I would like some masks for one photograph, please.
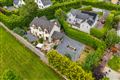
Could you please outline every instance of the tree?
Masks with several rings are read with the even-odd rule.
[[[27,0],[26,3],[26,5],[25,5],[19,9],[19,15],[22,16],[23,20],[22,19],[22,24],[28,26],[29,24],[33,19],[36,15],[37,13],[38,7],[36,3],[32,0]]]
[[[117,34],[117,32],[113,29],[109,31],[107,32],[109,33],[107,33],[105,41],[107,45],[109,48],[120,42],[120,38]]]

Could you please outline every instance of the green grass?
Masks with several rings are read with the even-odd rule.
[[[6,69],[12,69],[16,71],[16,73],[17,73],[23,78],[25,79],[23,80],[61,80],[63,79],[50,68],[40,60],[40,58],[38,57],[32,52],[26,48],[21,44],[11,35],[2,28],[0,26],[0,77]]]
[[[108,62],[108,66],[114,70],[116,71],[120,70],[120,57],[116,56],[112,56],[114,57]]]

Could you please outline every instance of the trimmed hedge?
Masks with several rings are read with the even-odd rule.
[[[93,1],[95,2],[90,1],[82,0],[82,5],[90,5],[94,7],[108,10],[113,10],[120,11],[120,5],[113,4],[111,3],[103,2],[95,1],[97,2]]]
[[[51,65],[56,69],[61,72],[61,74],[65,75],[69,80],[94,80],[94,78],[93,78],[91,73],[87,73],[81,68],[82,67],[76,64],[78,63],[73,62],[69,59],[67,57],[63,56],[56,51],[54,50],[50,50],[52,51],[49,51],[47,55],[48,57],[49,64]]]
[[[110,13],[106,20],[104,25],[102,29],[100,30],[96,28],[92,28],[90,31],[90,34],[100,39],[104,39],[105,37],[105,36],[110,29],[112,29],[113,20],[114,18],[114,14]]]

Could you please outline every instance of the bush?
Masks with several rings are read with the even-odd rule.
[[[69,79],[72,80],[94,80],[94,78],[93,78],[91,73],[87,73],[80,67],[82,66],[78,66],[77,63],[73,62],[69,59],[64,56],[60,55],[57,51],[53,50],[52,50],[50,51],[49,51],[47,55],[48,57],[49,64],[53,66],[53,67],[59,71]]]
[[[120,57],[118,56],[113,56],[113,58],[108,62],[108,66],[114,70],[116,70],[116,71],[120,70]]]
[[[42,38],[40,38],[38,42],[41,43],[43,43],[44,39]]]
[[[104,35],[104,33],[100,30],[96,28],[91,28],[90,33],[91,35],[100,39],[103,39]]]
[[[85,61],[83,65],[82,63],[82,65],[84,69],[89,71],[90,70],[94,70],[92,69],[98,65],[98,63],[102,57],[104,53],[105,48],[101,48],[103,47],[99,48],[95,51],[93,52],[92,52],[87,56]]]
[[[5,70],[2,76],[2,80],[23,80],[20,76],[16,75],[16,73],[12,70],[8,70],[10,69],[6,70]]]

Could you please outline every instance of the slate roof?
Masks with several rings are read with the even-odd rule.
[[[60,42],[62,43],[58,45],[57,50],[59,53],[64,55],[69,54],[70,55],[72,60],[75,61],[79,59],[77,58],[79,58],[81,53],[83,50],[85,46],[84,44],[80,43],[79,42],[74,40],[70,38],[65,35],[64,34],[62,42]],[[72,50],[72,49],[67,47],[68,45],[76,49],[77,50]]]
[[[51,0],[41,0],[41,1],[45,7],[46,6],[52,4]]]
[[[31,32],[27,32],[27,34],[25,36],[29,42],[33,42],[38,40],[38,38],[30,33]]]
[[[97,16],[97,14],[92,12],[85,11],[81,11],[76,9],[71,9],[71,11],[70,11],[73,16],[77,16],[75,17],[77,18],[85,20],[89,20],[87,21],[89,25],[92,25],[94,22]]]
[[[58,40],[62,39],[63,35],[63,33],[56,31],[55,30],[52,36],[52,39],[57,39],[55,40],[59,39]]]
[[[15,0],[13,1],[15,5],[18,5],[19,1],[20,0]]]
[[[50,33],[53,28],[53,27],[55,23],[54,21],[52,22],[51,22],[48,20],[47,19],[45,16],[43,16],[39,18],[37,17],[36,16],[30,24],[30,26],[35,25],[35,27],[41,27],[42,30],[47,29],[48,32]]]

